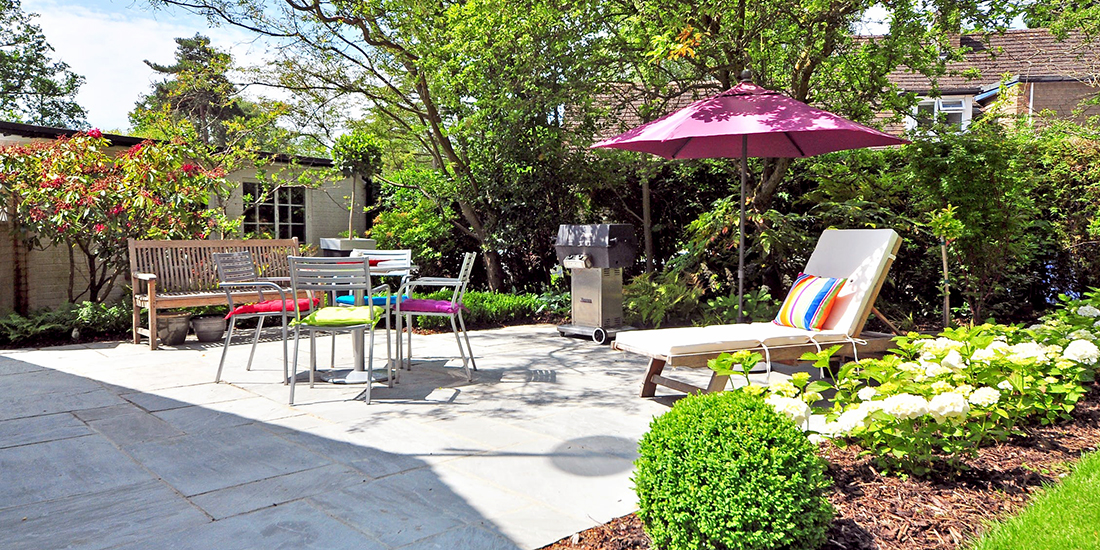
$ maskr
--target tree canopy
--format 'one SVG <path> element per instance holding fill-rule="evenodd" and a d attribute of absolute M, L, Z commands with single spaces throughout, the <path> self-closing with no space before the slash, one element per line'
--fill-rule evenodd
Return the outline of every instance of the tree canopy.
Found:
<path fill-rule="evenodd" d="M 86 124 L 84 109 L 76 102 L 75 97 L 84 79 L 70 71 L 66 63 L 52 60 L 53 49 L 46 40 L 40 27 L 34 23 L 35 14 L 28 14 L 23 11 L 19 0 L 0 0 L 0 118 L 10 121 L 61 127 L 83 128 Z"/>

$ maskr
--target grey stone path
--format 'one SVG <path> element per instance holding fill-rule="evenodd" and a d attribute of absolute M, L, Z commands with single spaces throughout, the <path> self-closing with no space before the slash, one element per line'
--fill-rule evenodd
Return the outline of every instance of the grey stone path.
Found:
<path fill-rule="evenodd" d="M 370 406 L 358 399 L 363 386 L 299 384 L 294 407 L 286 404 L 288 389 L 281 382 L 281 346 L 269 336 L 261 345 L 251 372 L 244 370 L 250 343 L 243 338 L 231 346 L 222 384 L 212 384 L 222 346 L 193 343 L 159 350 L 119 342 L 0 352 L 0 547 L 7 549 L 133 549 L 356 548 L 533 549 L 636 509 L 630 478 L 637 444 L 652 417 L 667 410 L 667 401 L 637 398 L 645 361 L 584 340 L 559 337 L 553 326 L 541 325 L 471 332 L 479 369 L 471 384 L 462 375 L 452 335 L 414 336 L 415 364 L 392 390 L 376 383 Z M 351 366 L 350 339 L 337 339 L 336 368 Z M 319 340 L 319 364 L 328 365 L 330 338 Z"/>

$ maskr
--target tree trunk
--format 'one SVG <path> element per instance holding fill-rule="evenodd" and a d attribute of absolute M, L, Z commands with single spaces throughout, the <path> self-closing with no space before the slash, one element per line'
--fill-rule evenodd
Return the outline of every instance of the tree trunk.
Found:
<path fill-rule="evenodd" d="M 772 159 L 775 165 L 770 172 L 766 172 L 766 176 L 761 183 L 757 186 L 752 199 L 752 205 L 755 211 L 760 212 L 764 212 L 769 208 L 776 191 L 779 185 L 784 178 L 791 164 L 793 159 L 787 158 Z"/>
<path fill-rule="evenodd" d="M 642 183 L 643 229 L 645 253 L 645 273 L 652 273 L 654 270 L 654 259 L 655 255 L 652 228 L 650 187 L 648 178 L 643 178 Z"/>
<path fill-rule="evenodd" d="M 504 277 L 502 260 L 499 254 L 496 250 L 488 250 L 483 247 L 483 253 L 486 269 L 489 288 L 494 292 L 498 292 L 504 287 Z"/>

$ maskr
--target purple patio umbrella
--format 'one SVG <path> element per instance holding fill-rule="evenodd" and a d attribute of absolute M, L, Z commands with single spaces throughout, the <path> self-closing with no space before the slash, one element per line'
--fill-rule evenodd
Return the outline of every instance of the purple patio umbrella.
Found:
<path fill-rule="evenodd" d="M 732 89 L 699 101 L 671 114 L 595 144 L 591 148 L 613 148 L 650 153 L 669 159 L 722 158 L 741 158 L 741 191 L 739 237 L 738 297 L 739 323 L 742 319 L 744 264 L 744 231 L 748 157 L 806 157 L 835 151 L 868 147 L 905 144 L 909 142 L 820 109 L 812 107 L 779 93 L 756 85 L 743 73 L 741 82 Z"/>

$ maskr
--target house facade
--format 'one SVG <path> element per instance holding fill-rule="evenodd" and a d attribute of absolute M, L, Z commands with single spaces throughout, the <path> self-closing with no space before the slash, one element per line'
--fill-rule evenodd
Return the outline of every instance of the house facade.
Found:
<path fill-rule="evenodd" d="M 888 128 L 894 133 L 914 128 L 937 118 L 964 128 L 980 116 L 1040 115 L 1047 111 L 1059 118 L 1082 122 L 1091 116 L 1100 115 L 1100 105 L 1081 104 L 1083 100 L 1096 97 L 1100 92 L 1100 44 L 1088 42 L 1081 34 L 1071 34 L 1061 41 L 1045 29 L 1023 29 L 994 33 L 961 34 L 952 37 L 952 46 L 964 48 L 963 59 L 948 64 L 946 74 L 933 81 L 921 74 L 903 69 L 890 74 L 890 81 L 904 91 L 916 94 L 920 101 L 912 112 L 906 113 L 905 122 Z M 1001 111 L 994 112 L 995 104 Z"/>
<path fill-rule="evenodd" d="M 275 177 L 280 181 L 295 182 L 303 172 L 328 170 L 332 166 L 330 159 L 296 156 L 274 155 L 271 163 L 260 168 L 241 169 L 227 175 L 227 179 L 235 185 L 224 206 L 228 216 L 241 218 L 243 233 L 280 238 L 298 237 L 300 243 L 318 246 L 322 238 L 338 237 L 349 228 L 349 197 L 354 196 L 352 225 L 356 232 L 364 232 L 368 224 L 363 211 L 365 186 L 360 178 L 353 177 L 317 186 L 285 185 L 260 198 L 261 181 Z M 0 315 L 19 309 L 32 310 L 55 307 L 66 301 L 68 295 L 69 273 L 68 250 L 51 246 L 43 250 L 27 250 L 14 233 L 10 220 L 0 216 Z M 0 122 L 0 146 L 23 144 L 38 140 L 51 140 L 62 135 L 73 135 L 74 130 L 5 122 Z M 121 152 L 144 140 L 133 136 L 103 134 L 111 143 L 110 154 Z M 75 288 L 81 288 L 87 277 L 77 269 Z"/>

